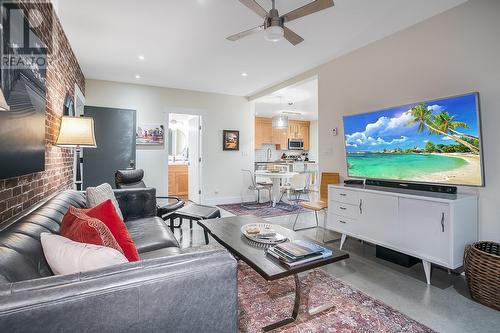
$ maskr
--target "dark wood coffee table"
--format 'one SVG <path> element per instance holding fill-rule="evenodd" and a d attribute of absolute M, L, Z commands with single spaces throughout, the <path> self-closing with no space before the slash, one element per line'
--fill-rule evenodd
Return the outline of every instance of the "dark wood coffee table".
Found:
<path fill-rule="evenodd" d="M 291 323 L 296 320 L 299 310 L 301 294 L 301 290 L 298 273 L 303 272 L 319 267 L 349 258 L 348 254 L 340 250 L 332 249 L 333 253 L 332 257 L 317 260 L 293 267 L 288 267 L 272 257 L 268 256 L 265 252 L 265 248 L 257 246 L 247 239 L 241 232 L 241 227 L 246 224 L 253 223 L 270 223 L 258 217 L 250 216 L 236 216 L 209 220 L 201 220 L 197 222 L 201 227 L 230 252 L 238 258 L 242 260 L 259 273 L 262 277 L 268 281 L 272 281 L 294 275 L 295 285 L 295 298 L 294 307 L 291 316 L 287 318 L 267 326 L 262 329 L 265 331 L 269 331 L 285 325 Z M 315 242 L 326 247 L 325 245 L 291 230 L 277 225 L 273 229 L 287 237 L 291 240 L 307 240 Z M 322 308 L 320 312 L 330 308 Z"/>

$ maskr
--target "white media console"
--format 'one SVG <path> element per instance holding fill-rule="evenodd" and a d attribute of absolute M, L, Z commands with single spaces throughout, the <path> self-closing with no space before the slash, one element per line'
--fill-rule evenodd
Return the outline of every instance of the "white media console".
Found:
<path fill-rule="evenodd" d="M 336 185 L 329 185 L 328 192 L 329 203 L 326 227 L 342 234 L 340 248 L 343 247 L 346 237 L 349 236 L 391 249 L 421 259 L 424 267 L 427 283 L 430 284 L 431 264 L 436 264 L 449 269 L 457 269 L 463 265 L 463 255 L 465 246 L 477 240 L 478 212 L 478 201 L 476 195 L 464 194 L 452 195 L 393 189 L 377 187 L 360 187 Z"/>

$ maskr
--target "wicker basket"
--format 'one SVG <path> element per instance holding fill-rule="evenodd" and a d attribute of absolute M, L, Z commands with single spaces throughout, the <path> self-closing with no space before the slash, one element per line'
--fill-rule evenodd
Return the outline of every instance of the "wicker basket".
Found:
<path fill-rule="evenodd" d="M 477 301 L 485 305 L 500 311 L 500 244 L 486 241 L 481 241 L 467 246 L 464 252 L 464 257 L 465 273 L 467 280 L 469 290 L 472 298 Z"/>

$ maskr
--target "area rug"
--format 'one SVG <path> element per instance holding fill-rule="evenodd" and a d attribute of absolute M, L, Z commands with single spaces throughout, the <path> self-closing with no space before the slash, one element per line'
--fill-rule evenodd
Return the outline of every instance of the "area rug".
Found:
<path fill-rule="evenodd" d="M 270 207 L 269 203 L 265 203 L 257 205 L 258 209 L 248 209 L 243 207 L 238 203 L 234 204 L 227 204 L 216 206 L 238 216 L 245 215 L 252 215 L 258 217 L 264 218 L 269 217 L 283 216 L 287 215 L 296 214 L 300 208 L 298 207 L 290 211 L 285 210 L 291 207 L 283 203 L 279 203 L 274 207 Z M 280 209 L 284 207 L 286 209 Z"/>
<path fill-rule="evenodd" d="M 358 333 L 379 332 L 390 333 L 394 332 L 417 333 L 434 331 L 385 304 L 349 286 L 320 269 L 315 269 L 301 279 L 302 298 L 298 317 L 295 322 L 276 330 L 276 332 L 354 332 Z M 293 277 L 268 282 L 247 265 L 239 260 L 238 269 L 239 327 L 240 332 L 262 332 L 261 328 L 274 322 L 281 320 L 290 315 L 293 307 L 295 286 Z M 307 308 L 318 308 L 326 304 L 334 304 L 333 308 L 313 316 L 309 315 Z M 310 297 L 305 297 L 308 290 Z"/>

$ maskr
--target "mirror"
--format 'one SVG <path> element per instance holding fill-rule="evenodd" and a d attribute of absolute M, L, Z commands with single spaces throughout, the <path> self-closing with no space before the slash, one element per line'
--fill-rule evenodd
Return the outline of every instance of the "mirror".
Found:
<path fill-rule="evenodd" d="M 170 128 L 168 134 L 168 145 L 169 159 L 174 160 L 187 160 L 188 156 L 188 144 L 187 135 L 182 128 L 173 128 L 175 129 Z"/>

